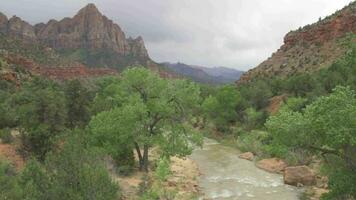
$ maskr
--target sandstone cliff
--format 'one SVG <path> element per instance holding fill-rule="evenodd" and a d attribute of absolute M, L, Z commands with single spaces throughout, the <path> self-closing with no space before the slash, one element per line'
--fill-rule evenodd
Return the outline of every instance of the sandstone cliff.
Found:
<path fill-rule="evenodd" d="M 351 42 L 356 42 L 353 40 L 349 41 L 345 39 L 351 34 L 356 34 L 356 3 L 355 1 L 341 10 L 330 16 L 311 25 L 308 25 L 295 31 L 292 31 L 285 36 L 283 45 L 269 58 L 260 64 L 255 68 L 250 70 L 243 75 L 237 83 L 243 83 L 258 78 L 278 76 L 287 76 L 302 72 L 310 72 L 318 70 L 323 67 L 327 67 L 344 54 L 347 49 L 347 45 L 344 41 Z"/>
<path fill-rule="evenodd" d="M 38 43 L 60 51 L 71 52 L 75 53 L 79 51 L 83 54 L 77 61 L 83 61 L 84 64 L 93 65 L 102 65 L 110 67 L 126 67 L 122 65 L 141 64 L 145 65 L 150 59 L 141 36 L 135 39 L 127 38 L 119 26 L 105 16 L 101 14 L 94 4 L 89 4 L 83 8 L 72 18 L 65 18 L 59 21 L 51 20 L 46 23 L 37 24 L 33 26 L 19 18 L 15 16 L 9 19 L 0 12 L 0 32 L 7 36 L 17 38 L 29 42 Z M 89 57 L 95 57 L 94 59 Z"/>

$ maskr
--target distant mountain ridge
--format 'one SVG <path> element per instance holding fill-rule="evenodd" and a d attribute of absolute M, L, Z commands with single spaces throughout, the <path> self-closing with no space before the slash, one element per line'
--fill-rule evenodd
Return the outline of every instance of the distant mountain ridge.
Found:
<path fill-rule="evenodd" d="M 356 1 L 354 1 L 347 6 L 322 20 L 294 31 L 289 32 L 284 39 L 284 44 L 270 57 L 254 68 L 243 74 L 238 83 L 244 83 L 255 79 L 278 76 L 283 77 L 289 76 L 298 73 L 312 72 L 329 66 L 339 58 L 344 55 L 348 48 L 347 46 L 351 43 L 356 43 L 356 40 L 354 36 L 356 33 Z"/>
<path fill-rule="evenodd" d="M 241 71 L 225 67 L 215 67 L 211 68 L 207 67 L 192 65 L 188 65 L 183 63 L 177 62 L 179 63 L 174 63 L 165 62 L 160 64 L 163 65 L 167 67 L 175 72 L 180 75 L 191 78 L 193 80 L 201 83 L 216 84 L 225 84 L 232 83 L 237 80 L 238 80 L 241 75 L 242 75 L 243 71 Z"/>

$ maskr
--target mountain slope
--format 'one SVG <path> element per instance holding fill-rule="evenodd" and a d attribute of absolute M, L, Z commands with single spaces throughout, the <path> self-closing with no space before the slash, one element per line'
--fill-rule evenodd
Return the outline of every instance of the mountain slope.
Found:
<path fill-rule="evenodd" d="M 238 82 L 241 83 L 260 78 L 279 76 L 283 77 L 302 72 L 313 72 L 325 67 L 328 67 L 345 53 L 349 44 L 356 41 L 351 34 L 356 34 L 356 0 L 341 10 L 330 16 L 318 22 L 290 32 L 285 36 L 283 45 L 269 58 L 260 64 L 255 68 L 250 70 L 243 75 Z"/>
<path fill-rule="evenodd" d="M 106 66 L 121 69 L 129 65 L 139 64 L 146 65 L 151 62 L 143 41 L 142 36 L 135 39 L 127 38 L 119 26 L 105 16 L 101 14 L 94 4 L 89 4 L 83 8 L 72 18 L 65 18 L 59 21 L 51 20 L 47 23 L 41 23 L 33 26 L 16 16 L 14 16 L 9 19 L 4 15 L 0 13 L 0 32 L 6 36 L 19 39 L 31 44 L 40 44 L 54 49 L 66 57 L 70 57 L 74 60 L 90 66 Z"/>
<path fill-rule="evenodd" d="M 189 65 L 182 63 L 174 63 L 164 62 L 166 63 L 161 63 L 162 65 L 167 67 L 172 70 L 176 73 L 182 76 L 188 77 L 197 82 L 203 83 L 214 84 L 223 84 L 232 83 L 238 79 L 239 77 L 243 72 L 238 70 L 228 68 L 224 67 L 217 67 L 211 68 L 199 66 Z"/>

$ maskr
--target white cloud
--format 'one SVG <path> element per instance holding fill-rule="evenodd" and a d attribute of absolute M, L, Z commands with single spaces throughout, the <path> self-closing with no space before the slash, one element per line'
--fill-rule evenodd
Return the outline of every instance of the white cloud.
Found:
<path fill-rule="evenodd" d="M 253 0 L 91 0 L 58 0 L 54 1 L 42 0 L 18 0 L 14 1 L 0 0 L 1 10 L 8 15 L 15 14 L 33 23 L 55 18 L 59 19 L 68 16 L 74 15 L 79 8 L 90 2 L 96 3 L 101 11 L 120 25 L 127 34 L 132 36 L 143 35 L 146 45 L 152 58 L 157 61 L 180 61 L 190 64 L 212 66 L 226 66 L 246 70 L 255 66 L 268 57 L 282 44 L 284 35 L 291 30 L 317 21 L 319 17 L 324 17 L 347 5 L 351 0 Z"/>

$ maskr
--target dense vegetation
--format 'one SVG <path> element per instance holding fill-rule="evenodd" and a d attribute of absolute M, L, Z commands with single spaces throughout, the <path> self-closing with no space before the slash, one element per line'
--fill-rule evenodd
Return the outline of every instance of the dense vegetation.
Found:
<path fill-rule="evenodd" d="M 110 156 L 115 162 L 118 172 L 125 175 L 133 172 L 136 168 L 148 172 L 150 167 L 155 167 L 155 163 L 149 164 L 149 151 L 151 147 L 159 148 L 159 155 L 165 163 L 158 165 L 158 177 L 166 176 L 168 168 L 167 161 L 170 156 L 184 156 L 191 153 L 192 145 L 201 143 L 201 136 L 194 130 L 191 122 L 192 114 L 197 112 L 201 99 L 199 86 L 189 81 L 183 80 L 171 80 L 163 79 L 147 69 L 138 67 L 128 69 L 119 77 L 109 77 L 97 80 L 85 86 L 81 80 L 72 80 L 61 83 L 37 77 L 33 77 L 23 83 L 18 89 L 13 83 L 6 81 L 1 85 L 0 102 L 2 114 L 0 128 L 1 142 L 11 143 L 17 147 L 22 156 L 26 158 L 27 164 L 23 170 L 17 171 L 5 161 L 1 161 L 0 182 L 6 182 L 6 187 L 2 187 L 1 199 L 117 199 L 120 194 L 117 183 L 112 181 L 107 170 L 105 157 Z M 134 149 L 140 161 L 136 164 L 134 160 Z M 19 135 L 13 135 L 11 130 L 18 130 Z"/>

